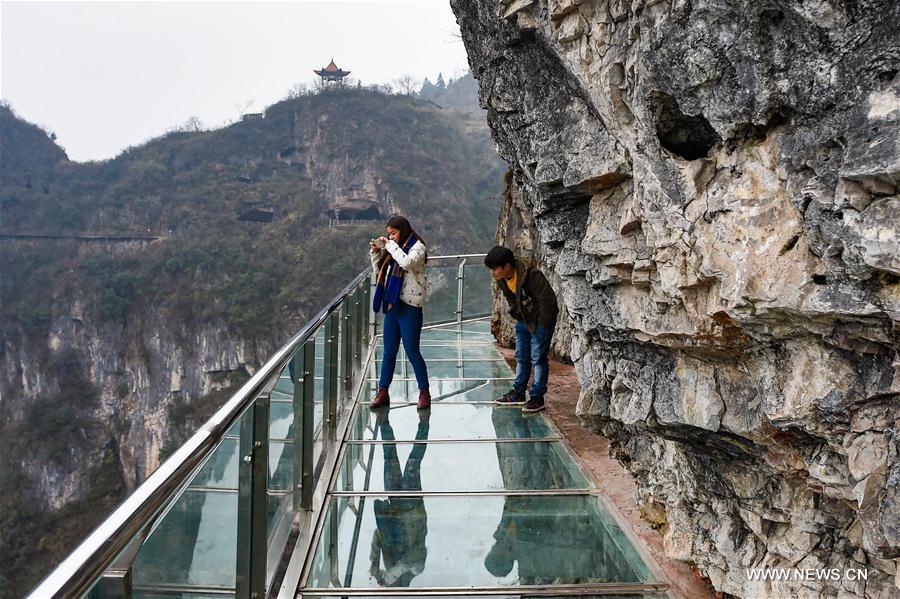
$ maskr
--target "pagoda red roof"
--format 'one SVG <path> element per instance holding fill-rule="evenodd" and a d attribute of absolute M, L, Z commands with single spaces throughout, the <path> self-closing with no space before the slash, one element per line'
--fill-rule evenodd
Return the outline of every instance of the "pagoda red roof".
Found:
<path fill-rule="evenodd" d="M 350 74 L 350 71 L 345 71 L 336 65 L 332 59 L 328 65 L 322 69 L 312 71 L 316 74 L 329 80 L 337 80 Z"/>

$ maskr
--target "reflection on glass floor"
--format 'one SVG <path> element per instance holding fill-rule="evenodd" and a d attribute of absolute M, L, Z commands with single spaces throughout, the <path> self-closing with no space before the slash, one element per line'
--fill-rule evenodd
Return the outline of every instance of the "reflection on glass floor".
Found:
<path fill-rule="evenodd" d="M 309 581 L 309 587 L 433 587 L 498 586 L 616 582 L 645 582 L 649 572 L 629 545 L 623 546 L 621 532 L 601 509 L 596 498 L 587 495 L 561 496 L 546 495 L 457 497 L 429 496 L 338 498 L 331 499 L 322 539 L 315 553 Z"/>
<path fill-rule="evenodd" d="M 607 597 L 623 588 L 621 596 L 658 597 L 653 576 L 543 413 L 523 414 L 519 408 L 497 406 L 491 401 L 509 389 L 513 372 L 494 345 L 487 321 L 466 323 L 461 334 L 454 325 L 422 331 L 423 353 L 429 366 L 433 408 L 418 412 L 413 404 L 419 392 L 401 353 L 391 387 L 391 408 L 371 411 L 367 404 L 377 387 L 375 379 L 381 356 L 378 350 L 351 424 L 312 556 L 308 561 L 299 593 L 305 596 L 382 596 L 398 592 L 459 593 L 498 592 L 516 597 L 551 593 L 586 596 L 602 590 Z"/>
<path fill-rule="evenodd" d="M 497 407 L 492 404 L 475 404 L 449 403 L 432 405 L 431 411 L 429 440 L 468 440 L 536 438 L 557 438 L 547 420 L 540 414 L 523 415 L 519 408 Z M 412 404 L 390 408 L 390 421 L 396 433 L 396 440 L 414 440 L 420 414 Z M 366 407 L 358 411 L 349 440 L 376 440 L 378 431 L 377 422 L 381 414 L 374 413 Z M 504 415 L 498 417 L 497 411 Z"/>
<path fill-rule="evenodd" d="M 502 395 L 511 388 L 511 381 L 506 380 L 496 381 L 482 379 L 470 380 L 430 380 L 430 390 L 432 398 L 432 404 L 465 403 L 493 403 L 494 399 Z M 390 387 L 391 405 L 395 407 L 401 404 L 417 402 L 419 391 L 415 380 L 396 380 Z M 368 382 L 367 391 L 364 387 L 362 402 L 368 403 L 378 390 L 378 383 L 374 380 Z"/>

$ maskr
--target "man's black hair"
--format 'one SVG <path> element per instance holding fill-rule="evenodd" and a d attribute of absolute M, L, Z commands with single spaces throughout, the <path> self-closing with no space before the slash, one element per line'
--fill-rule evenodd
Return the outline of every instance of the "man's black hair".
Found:
<path fill-rule="evenodd" d="M 485 266 L 492 269 L 498 267 L 508 264 L 515 266 L 515 256 L 511 250 L 502 246 L 495 246 L 486 254 L 484 261 Z"/>

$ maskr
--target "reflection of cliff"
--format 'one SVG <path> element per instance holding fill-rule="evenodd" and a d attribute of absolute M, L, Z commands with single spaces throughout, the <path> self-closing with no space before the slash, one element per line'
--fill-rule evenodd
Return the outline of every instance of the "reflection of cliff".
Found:
<path fill-rule="evenodd" d="M 583 389 L 578 409 L 585 423 L 609 435 L 617 456 L 635 474 L 643 509 L 662 529 L 668 554 L 697 564 L 719 590 L 741 596 L 785 596 L 807 592 L 887 597 L 894 593 L 900 543 L 900 450 L 895 432 L 900 415 L 900 273 L 898 231 L 900 220 L 900 57 L 900 4 L 888 2 L 854 3 L 620 2 L 452 0 L 498 148 L 513 169 L 500 234 L 513 246 L 538 254 L 561 296 L 572 331 L 563 349 L 575 361 Z M 868 581 L 751 582 L 745 567 L 868 569 Z"/>
<path fill-rule="evenodd" d="M 503 489 L 551 489 L 560 488 L 559 481 L 553 479 L 560 473 L 551 465 L 549 445 L 545 442 L 533 442 L 523 441 L 512 443 L 499 443 L 495 445 L 499 466 L 504 484 Z M 546 427 L 539 419 L 524 417 L 519 409 L 495 409 L 491 412 L 492 421 L 497 438 L 505 438 L 524 439 L 544 436 Z"/>
<path fill-rule="evenodd" d="M 533 496 L 510 496 L 505 499 L 501 518 L 493 535 L 493 544 L 484 559 L 484 567 L 496 578 L 503 579 L 515 571 L 516 575 L 511 584 L 531 585 L 552 584 L 572 584 L 596 582 L 641 582 L 640 576 L 624 556 L 620 545 L 594 514 L 589 514 L 591 498 L 583 496 L 560 496 L 537 495 Z"/>
<path fill-rule="evenodd" d="M 504 499 L 502 515 L 493 536 L 494 541 L 484 560 L 484 567 L 497 579 L 504 579 L 516 568 L 517 577 L 511 584 L 531 585 L 556 583 L 569 584 L 584 582 L 638 582 L 640 578 L 623 556 L 620 547 L 602 525 L 591 507 L 592 498 L 575 496 L 533 496 L 511 495 Z M 551 460 L 550 446 L 545 442 L 518 441 L 495 444 L 504 490 L 548 490 L 569 486 L 558 480 L 566 472 Z M 544 436 L 546 427 L 539 416 L 524 416 L 518 408 L 501 407 L 492 410 L 492 421 L 497 438 L 525 439 Z"/>

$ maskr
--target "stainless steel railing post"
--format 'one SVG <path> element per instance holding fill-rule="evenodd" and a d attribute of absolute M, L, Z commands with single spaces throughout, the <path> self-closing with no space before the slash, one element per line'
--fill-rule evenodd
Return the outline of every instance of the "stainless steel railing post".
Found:
<path fill-rule="evenodd" d="M 364 315 L 363 286 L 359 285 L 355 293 L 356 301 L 356 313 L 357 317 L 356 336 L 356 355 L 355 370 L 358 371 L 362 363 L 363 355 L 362 346 L 363 348 L 363 341 L 366 324 L 364 321 Z"/>
<path fill-rule="evenodd" d="M 267 521 L 268 441 L 270 397 L 268 393 L 260 394 L 242 417 L 240 432 L 240 450 L 237 528 L 236 597 L 248 599 L 261 599 L 265 596 Z"/>
<path fill-rule="evenodd" d="M 302 349 L 303 373 L 301 396 L 301 405 L 294 404 L 295 446 L 299 444 L 301 455 L 301 482 L 300 509 L 307 510 L 311 509 L 314 486 L 313 470 L 314 436 L 315 352 L 315 336 L 306 341 Z M 301 439 L 296 439 L 298 433 Z"/>
<path fill-rule="evenodd" d="M 342 361 L 341 365 L 342 393 L 341 393 L 343 401 L 348 401 L 352 392 L 352 379 L 354 354 L 352 341 L 353 335 L 353 325 L 352 294 L 343 301 L 340 311 L 342 327 L 341 336 L 341 341 Z"/>
<path fill-rule="evenodd" d="M 462 331 L 463 310 L 464 292 L 465 266 L 467 258 L 463 258 L 458 268 L 457 285 L 457 302 L 456 319 L 458 331 Z"/>
<path fill-rule="evenodd" d="M 339 350 L 338 341 L 339 314 L 332 314 L 328 319 L 325 325 L 325 333 L 323 379 L 323 411 L 325 415 L 327 435 L 328 440 L 334 440 L 337 421 L 337 406 L 339 382 L 338 363 L 338 354 Z"/>

